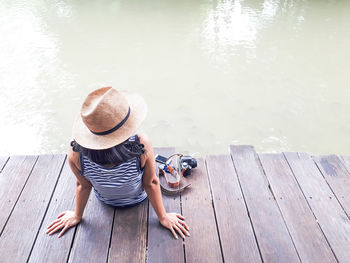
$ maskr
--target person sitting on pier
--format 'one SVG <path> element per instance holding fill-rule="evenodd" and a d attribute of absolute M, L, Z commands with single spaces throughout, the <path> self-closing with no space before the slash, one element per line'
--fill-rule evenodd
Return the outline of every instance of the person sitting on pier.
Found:
<path fill-rule="evenodd" d="M 75 121 L 73 129 L 73 140 L 69 148 L 68 159 L 70 167 L 77 179 L 76 184 L 76 198 L 75 211 L 65 211 L 59 214 L 57 219 L 48 226 L 46 232 L 50 235 L 62 229 L 58 237 L 62 236 L 67 229 L 78 224 L 82 219 L 83 213 L 92 188 L 93 188 L 97 199 L 106 204 L 118 207 L 129 207 L 138 205 L 148 198 L 155 211 L 162 226 L 168 228 L 177 239 L 177 233 L 184 239 L 184 234 L 189 235 L 189 229 L 182 215 L 177 213 L 167 213 L 163 205 L 159 180 L 155 172 L 155 165 L 154 152 L 151 142 L 146 134 L 134 134 L 146 117 L 147 105 L 142 96 L 135 92 L 118 90 L 110 87 L 106 87 L 95 90 L 89 94 L 82 105 L 80 114 Z"/>

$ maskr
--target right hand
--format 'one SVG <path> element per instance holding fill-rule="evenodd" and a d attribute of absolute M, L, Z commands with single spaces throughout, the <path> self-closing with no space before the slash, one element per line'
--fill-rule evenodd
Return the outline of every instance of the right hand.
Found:
<path fill-rule="evenodd" d="M 81 220 L 81 217 L 76 216 L 75 212 L 73 211 L 65 211 L 61 213 L 60 213 L 56 220 L 53 221 L 47 228 L 46 234 L 52 235 L 54 233 L 60 229 L 63 228 L 58 237 L 61 237 L 67 229 L 78 224 Z"/>
<path fill-rule="evenodd" d="M 162 225 L 170 230 L 175 238 L 178 239 L 178 237 L 175 231 L 176 230 L 184 240 L 185 237 L 183 233 L 190 237 L 189 228 L 185 222 L 184 219 L 185 219 L 181 214 L 177 213 L 166 213 L 164 217 L 159 220 Z"/>

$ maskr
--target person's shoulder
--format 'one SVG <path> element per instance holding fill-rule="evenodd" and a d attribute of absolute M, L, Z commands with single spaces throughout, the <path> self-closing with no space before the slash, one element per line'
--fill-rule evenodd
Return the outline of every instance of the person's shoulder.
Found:
<path fill-rule="evenodd" d="M 141 155 L 142 159 L 144 159 L 153 158 L 154 152 L 152 144 L 150 139 L 148 135 L 144 133 L 139 133 L 138 136 L 140 143 L 144 145 L 145 154 Z"/>
<path fill-rule="evenodd" d="M 78 170 L 81 170 L 80 160 L 80 156 L 79 152 L 77 152 L 73 151 L 72 147 L 70 146 L 69 146 L 67 158 L 69 163 L 74 165 Z"/>
<path fill-rule="evenodd" d="M 148 146 L 152 146 L 151 140 L 150 140 L 149 136 L 145 133 L 140 133 L 136 136 L 138 136 L 140 143 L 145 145 L 145 147 Z"/>

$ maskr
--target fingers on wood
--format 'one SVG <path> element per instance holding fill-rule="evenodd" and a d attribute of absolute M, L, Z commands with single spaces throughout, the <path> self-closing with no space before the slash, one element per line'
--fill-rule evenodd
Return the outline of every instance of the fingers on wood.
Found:
<path fill-rule="evenodd" d="M 47 228 L 49 228 L 53 225 L 59 221 L 61 220 L 59 219 L 57 219 L 53 221 Z"/>
<path fill-rule="evenodd" d="M 175 226 L 172 226 L 175 228 L 182 238 L 186 238 L 185 237 L 180 229 L 176 224 Z"/>
<path fill-rule="evenodd" d="M 50 235 L 56 232 L 63 227 L 64 223 L 59 223 L 61 224 L 58 224 L 53 227 L 52 228 L 52 229 L 49 234 Z"/>
<path fill-rule="evenodd" d="M 184 216 L 183 216 L 180 214 L 176 214 L 177 216 L 178 217 L 182 219 L 185 219 Z"/>
<path fill-rule="evenodd" d="M 64 214 L 65 216 L 66 211 L 65 211 L 61 213 L 60 213 L 58 217 L 59 218 L 63 216 Z"/>
<path fill-rule="evenodd" d="M 178 239 L 178 237 L 175 232 L 172 226 L 170 229 L 175 238 Z"/>
<path fill-rule="evenodd" d="M 68 228 L 70 226 L 66 225 L 62 230 L 59 235 L 58 237 L 60 238 L 65 232 Z"/>

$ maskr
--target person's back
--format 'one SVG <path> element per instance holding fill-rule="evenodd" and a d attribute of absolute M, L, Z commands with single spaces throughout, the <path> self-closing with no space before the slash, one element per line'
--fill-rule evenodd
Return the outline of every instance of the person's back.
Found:
<path fill-rule="evenodd" d="M 120 164 L 111 166 L 103 165 L 97 163 L 91 160 L 87 157 L 83 155 L 80 155 L 81 174 L 90 181 L 93 186 L 95 195 L 100 201 L 113 206 L 123 206 L 123 207 L 136 205 L 143 201 L 147 198 L 147 194 L 142 185 L 142 177 L 144 170 L 141 166 L 141 158 L 137 156 L 130 159 Z M 138 141 L 138 137 L 136 133 L 127 140 L 129 141 Z"/>

